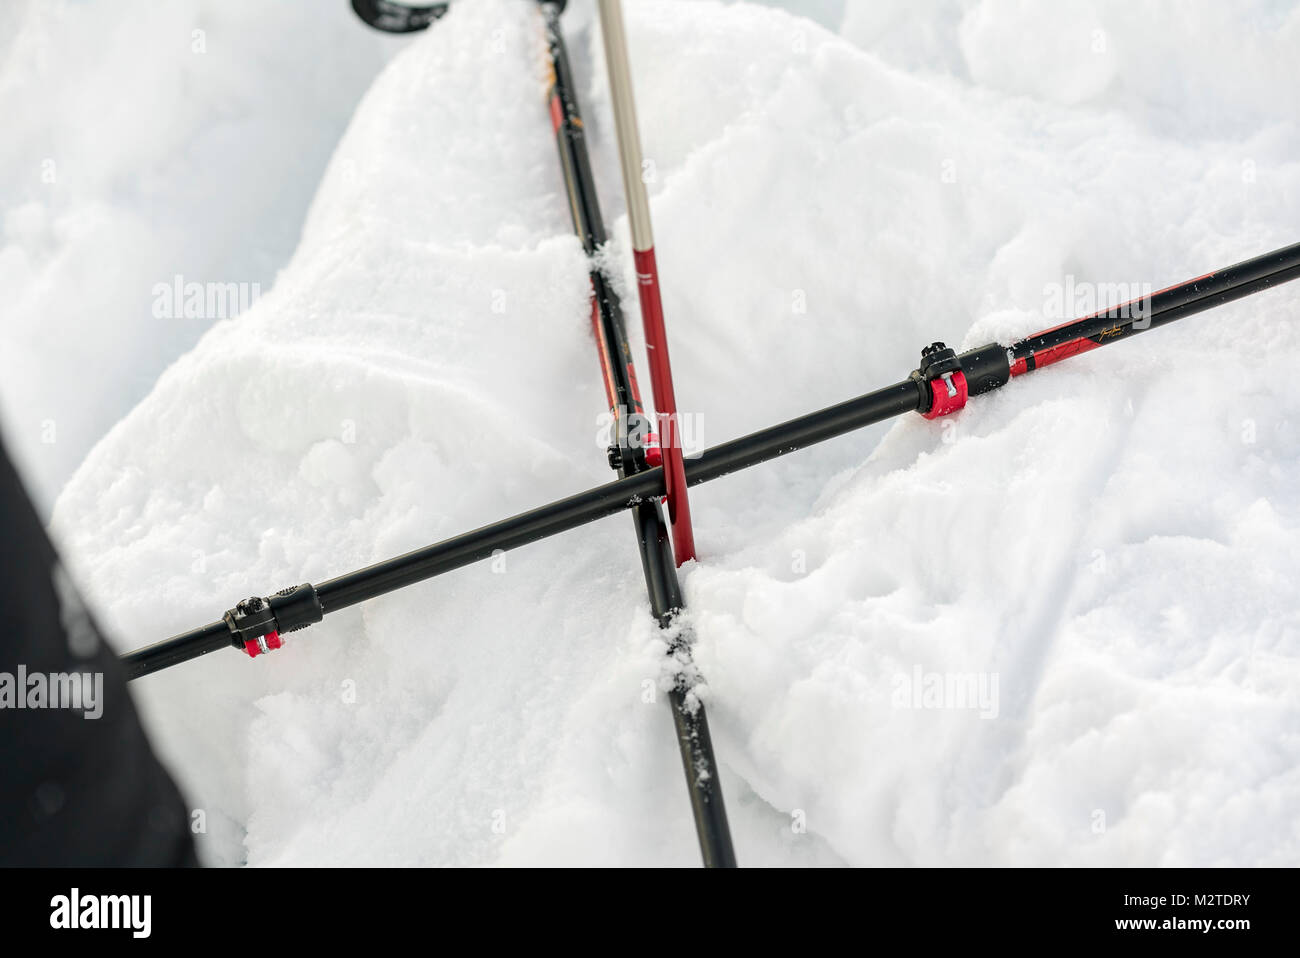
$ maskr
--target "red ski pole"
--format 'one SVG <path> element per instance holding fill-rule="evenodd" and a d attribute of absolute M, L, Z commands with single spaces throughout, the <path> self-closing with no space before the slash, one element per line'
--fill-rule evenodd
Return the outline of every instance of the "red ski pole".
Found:
<path fill-rule="evenodd" d="M 620 0 L 598 0 L 631 232 L 640 303 L 665 476 L 675 558 L 678 566 L 695 556 L 695 552 L 679 426 L 679 415 L 675 397 L 647 194 L 641 177 L 642 157 Z"/>

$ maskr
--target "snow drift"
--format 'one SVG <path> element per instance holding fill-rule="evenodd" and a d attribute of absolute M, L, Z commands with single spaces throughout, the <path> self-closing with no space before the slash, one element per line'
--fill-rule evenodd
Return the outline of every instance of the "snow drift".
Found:
<path fill-rule="evenodd" d="M 346 2 L 233 0 L 56 0 L 8 0 L 0 10 L 0 112 L 6 122 L 0 161 L 0 351 L 6 362 L 0 397 L 8 450 L 19 459 L 44 512 L 94 443 L 150 390 L 162 369 L 192 346 L 225 309 L 204 309 L 201 316 L 156 308 L 155 286 L 185 282 L 240 285 L 247 296 L 269 289 L 297 243 L 299 228 L 327 160 L 363 92 L 401 41 L 360 32 Z"/>
<path fill-rule="evenodd" d="M 1284 287 L 1018 381 L 941 425 L 911 417 L 701 487 L 693 493 L 700 558 L 684 575 L 741 864 L 1295 864 L 1300 861 L 1300 560 L 1292 544 L 1300 521 L 1296 293 Z M 540 30 L 515 2 L 465 3 L 393 61 L 368 93 L 328 168 L 293 260 L 252 311 L 214 328 L 93 451 L 56 506 L 55 526 L 124 649 L 209 621 L 240 597 L 338 573 L 606 480 L 598 428 L 603 400 L 588 330 L 586 264 L 570 231 L 546 112 Z M 1060 54 L 1029 43 L 1013 76 L 985 76 L 1000 30 L 963 20 L 959 48 L 975 79 L 905 69 L 780 10 L 658 0 L 627 7 L 680 407 L 701 417 L 706 445 L 900 379 L 931 339 L 974 345 L 1043 328 L 1046 290 L 1067 281 L 1169 283 L 1292 241 L 1300 210 L 1297 128 L 1290 114 L 1255 112 L 1247 130 L 1175 132 L 1141 120 L 1148 101 L 1095 90 L 1024 89 L 1033 62 Z M 218 654 L 137 683 L 154 732 L 208 829 L 199 846 L 210 862 L 259 864 L 690 864 L 698 860 L 669 714 L 655 684 L 662 645 L 650 619 L 626 522 L 614 518 L 330 617 L 266 661 Z M 627 290 L 631 267 L 599 47 L 587 5 L 575 2 L 566 29 L 589 90 L 585 110 L 613 241 L 607 254 Z M 1111 42 L 1140 47 L 1140 28 Z"/>

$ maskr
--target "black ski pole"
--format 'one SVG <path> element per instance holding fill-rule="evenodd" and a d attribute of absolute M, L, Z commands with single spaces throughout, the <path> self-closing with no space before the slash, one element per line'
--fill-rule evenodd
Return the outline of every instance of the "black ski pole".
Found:
<path fill-rule="evenodd" d="M 964 352 L 949 362 L 930 346 L 923 366 L 905 380 L 864 395 L 712 447 L 686 463 L 687 483 L 696 485 L 876 423 L 914 411 L 933 417 L 961 408 L 950 391 L 965 398 L 999 388 L 1017 374 L 1223 304 L 1300 277 L 1300 244 L 1295 244 L 1157 293 L 1142 319 L 1106 317 L 1109 310 L 1025 338 L 1010 346 L 992 344 Z M 260 608 L 250 609 L 247 600 L 228 612 L 223 619 L 125 654 L 122 659 L 130 678 L 137 678 L 230 646 L 259 655 L 266 636 L 302 629 L 328 614 L 490 557 L 495 550 L 510 550 L 621 512 L 667 493 L 661 467 L 653 467 L 451 538 L 334 578 L 315 586 L 304 584 L 268 598 L 255 597 Z"/>

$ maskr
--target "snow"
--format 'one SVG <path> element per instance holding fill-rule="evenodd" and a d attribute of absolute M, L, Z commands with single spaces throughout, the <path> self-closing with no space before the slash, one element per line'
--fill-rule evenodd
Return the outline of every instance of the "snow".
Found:
<path fill-rule="evenodd" d="M 358 100 L 385 60 L 405 42 L 360 31 L 346 3 L 173 0 L 91 0 L 87 2 L 8 0 L 0 11 L 0 112 L 6 119 L 0 167 L 0 353 L 9 358 L 0 386 L 0 402 L 9 448 L 17 455 L 44 510 L 95 442 L 145 396 L 165 366 L 196 343 L 216 315 L 154 314 L 155 286 L 175 280 L 269 287 L 297 244 L 299 228 L 322 171 Z"/>
<path fill-rule="evenodd" d="M 1300 508 L 1295 289 L 1281 288 L 1023 378 L 940 424 L 909 416 L 692 490 L 700 559 L 682 571 L 738 855 L 743 864 L 1300 864 L 1300 557 L 1294 547 Z M 957 3 L 844 5 L 843 37 L 781 10 L 746 4 L 650 0 L 626 5 L 679 405 L 700 420 L 707 445 L 899 380 L 933 339 L 972 346 L 1041 329 L 1051 289 L 1071 281 L 1165 285 L 1297 240 L 1300 130 L 1277 90 L 1296 86 L 1294 4 L 1180 5 Z M 598 427 L 603 401 L 587 324 L 585 263 L 570 230 L 542 94 L 544 64 L 536 22 L 510 0 L 477 0 L 406 46 L 371 85 L 327 167 L 292 258 L 246 314 L 215 323 L 91 451 L 59 499 L 53 520 L 83 584 L 126 649 L 211 620 L 242 596 L 327 577 L 606 481 Z M 218 654 L 141 681 L 136 688 L 158 744 L 208 824 L 201 854 L 219 864 L 692 864 L 699 859 L 660 675 L 663 641 L 650 619 L 627 521 L 616 517 L 331 616 L 264 661 Z M 592 5 L 574 0 L 565 21 L 584 89 L 590 143 L 625 293 L 633 273 Z M 5 223 L 24 244 L 41 235 L 49 216 L 24 209 Z"/>

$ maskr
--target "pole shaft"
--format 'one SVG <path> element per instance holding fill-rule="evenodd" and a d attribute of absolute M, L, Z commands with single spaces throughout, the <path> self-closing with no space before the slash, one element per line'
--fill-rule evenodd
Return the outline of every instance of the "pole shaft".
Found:
<path fill-rule="evenodd" d="M 1300 264 L 1300 242 L 1172 286 L 1151 294 L 1148 300 L 1133 300 L 1057 326 L 1022 339 L 1010 347 L 1013 376 L 1039 368 L 1126 336 L 1140 332 L 1293 279 Z"/>
<path fill-rule="evenodd" d="M 621 4 L 618 0 L 597 0 L 623 178 L 634 251 L 650 250 L 654 244 L 647 193 L 642 177 L 643 154 L 640 141 Z"/>
<path fill-rule="evenodd" d="M 635 100 L 620 0 L 598 0 L 608 75 L 631 233 L 639 297 L 667 487 L 666 494 L 672 528 L 675 559 L 678 566 L 696 556 L 682 445 L 682 430 L 673 381 L 647 192 L 642 176 L 643 157 L 636 115 Z"/>

